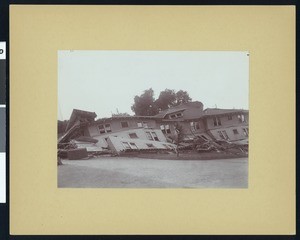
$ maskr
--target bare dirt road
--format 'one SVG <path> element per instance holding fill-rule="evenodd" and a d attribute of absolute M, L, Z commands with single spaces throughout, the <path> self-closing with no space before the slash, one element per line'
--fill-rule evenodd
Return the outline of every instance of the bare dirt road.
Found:
<path fill-rule="evenodd" d="M 216 160 L 166 160 L 150 159 L 134 158 L 116 157 L 114 158 L 106 157 L 87 160 L 67 160 L 63 161 L 63 165 L 58 166 L 58 187 L 71 188 L 247 188 L 248 184 L 248 158 L 243 158 Z"/>

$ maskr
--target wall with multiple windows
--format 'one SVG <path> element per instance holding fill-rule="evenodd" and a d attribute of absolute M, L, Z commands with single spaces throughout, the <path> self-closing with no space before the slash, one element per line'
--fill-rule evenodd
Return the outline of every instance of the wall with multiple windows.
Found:
<path fill-rule="evenodd" d="M 219 128 L 228 127 L 236 125 L 248 125 L 248 114 L 243 113 L 243 114 L 232 113 L 232 114 L 223 115 L 219 115 L 208 117 L 207 118 L 207 129 L 215 129 Z"/>
<path fill-rule="evenodd" d="M 178 124 L 181 126 L 182 126 L 182 131 L 184 135 L 193 135 L 199 133 L 205 132 L 206 127 L 205 129 L 204 121 L 201 119 L 197 119 L 199 120 L 184 121 L 176 122 L 177 121 L 172 122 L 168 121 L 164 122 L 158 122 L 156 127 L 161 129 L 162 132 L 167 135 L 171 135 L 175 134 L 175 125 Z"/>
<path fill-rule="evenodd" d="M 165 135 L 158 129 L 145 129 L 143 128 L 139 129 L 130 129 L 122 131 L 107 134 L 103 134 L 92 137 L 98 140 L 97 146 L 102 147 L 108 147 L 107 140 L 109 136 L 112 136 L 125 139 L 132 139 L 132 141 L 139 140 L 166 142 L 167 142 Z"/>
<path fill-rule="evenodd" d="M 116 153 L 118 153 L 121 151 L 128 149 L 174 149 L 175 145 L 170 143 L 164 142 L 156 141 L 141 139 L 132 139 L 117 137 L 113 136 L 109 136 L 107 140 L 110 149 Z"/>
<path fill-rule="evenodd" d="M 233 127 L 220 128 L 218 129 L 210 130 L 211 134 L 218 140 L 224 140 L 235 141 L 240 140 L 247 139 L 249 135 L 249 130 L 248 126 L 235 126 Z"/>
<path fill-rule="evenodd" d="M 176 123 L 182 126 L 183 133 L 186 137 L 198 135 L 207 131 L 209 131 L 217 139 L 239 140 L 247 138 L 249 134 L 248 127 L 248 113 L 231 113 L 233 114 L 211 116 L 206 118 L 207 119 L 200 118 L 196 120 L 182 121 L 159 121 L 152 119 L 134 118 L 114 119 L 110 119 L 104 122 L 98 122 L 88 127 L 85 131 L 87 136 L 89 135 L 99 140 L 99 145 L 107 147 L 107 137 L 111 135 L 124 138 L 166 142 L 166 136 L 170 137 L 175 134 L 175 127 Z"/>
<path fill-rule="evenodd" d="M 161 130 L 163 134 L 168 135 L 173 134 L 175 130 L 174 128 L 174 124 L 170 122 L 158 122 L 156 127 L 160 129 Z"/>
<path fill-rule="evenodd" d="M 123 119 L 113 119 L 103 122 L 99 122 L 94 124 L 88 128 L 90 136 L 93 137 L 100 135 L 108 135 L 112 133 L 113 133 L 130 129 L 143 128 L 155 128 L 157 123 L 153 120 L 143 120 L 131 118 L 125 119 L 127 118 Z"/>

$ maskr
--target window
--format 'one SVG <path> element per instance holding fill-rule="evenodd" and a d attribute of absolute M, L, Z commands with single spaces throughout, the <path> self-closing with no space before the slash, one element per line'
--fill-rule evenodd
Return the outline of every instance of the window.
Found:
<path fill-rule="evenodd" d="M 98 127 L 100 134 L 108 133 L 112 132 L 111 129 L 111 128 L 110 124 L 106 124 L 104 125 L 98 125 Z"/>
<path fill-rule="evenodd" d="M 146 122 L 137 122 L 137 126 L 140 128 L 148 128 L 148 123 Z"/>
<path fill-rule="evenodd" d="M 232 114 L 228 115 L 228 120 L 232 120 L 232 115 L 230 115 Z"/>
<path fill-rule="evenodd" d="M 106 124 L 105 127 L 107 133 L 112 132 L 111 129 L 111 128 L 110 124 Z"/>
<path fill-rule="evenodd" d="M 168 117 L 171 119 L 179 118 L 183 116 L 183 115 L 180 111 L 180 113 L 173 114 Z"/>
<path fill-rule="evenodd" d="M 138 149 L 137 145 L 134 143 L 131 142 L 129 143 L 131 148 L 134 149 Z"/>
<path fill-rule="evenodd" d="M 100 125 L 98 126 L 99 130 L 100 134 L 106 133 L 105 132 L 105 130 L 104 125 Z"/>
<path fill-rule="evenodd" d="M 152 132 L 152 137 L 153 137 L 155 141 L 159 141 L 157 134 L 154 132 Z"/>
<path fill-rule="evenodd" d="M 123 128 L 128 128 L 128 122 L 121 122 L 122 129 Z"/>
<path fill-rule="evenodd" d="M 205 140 L 209 140 L 208 139 L 205 135 L 200 135 L 201 138 Z"/>
<path fill-rule="evenodd" d="M 138 137 L 136 133 L 129 133 L 129 137 L 132 138 L 138 138 Z"/>
<path fill-rule="evenodd" d="M 126 142 L 122 142 L 123 145 L 125 149 L 138 149 L 137 145 L 135 143 L 131 142 L 130 143 Z"/>
<path fill-rule="evenodd" d="M 128 142 L 122 142 L 123 145 L 125 149 L 131 149 L 131 148 Z"/>
<path fill-rule="evenodd" d="M 233 132 L 236 136 L 238 134 L 238 130 L 237 129 L 233 129 Z"/>
<path fill-rule="evenodd" d="M 190 122 L 190 126 L 192 131 L 196 131 L 195 130 L 194 122 Z"/>
<path fill-rule="evenodd" d="M 241 123 L 246 122 L 245 119 L 245 118 L 244 114 L 240 114 L 239 113 L 238 118 Z"/>
<path fill-rule="evenodd" d="M 243 128 L 243 132 L 246 137 L 248 137 L 249 134 L 248 129 L 249 128 Z"/>
<path fill-rule="evenodd" d="M 213 118 L 214 126 L 221 126 L 221 121 L 219 117 L 215 117 Z"/>
<path fill-rule="evenodd" d="M 218 131 L 218 133 L 220 137 L 220 138 L 225 140 L 229 139 L 228 135 L 227 135 L 226 131 Z"/>
<path fill-rule="evenodd" d="M 150 132 L 146 132 L 146 136 L 148 139 L 153 141 L 153 138 Z"/>
<path fill-rule="evenodd" d="M 190 122 L 191 129 L 194 130 L 192 131 L 199 130 L 200 129 L 200 125 L 199 122 Z"/>
<path fill-rule="evenodd" d="M 170 126 L 168 125 L 161 125 L 160 127 L 161 131 L 165 134 L 170 134 L 171 133 Z"/>
<path fill-rule="evenodd" d="M 229 138 L 226 131 L 224 131 L 226 130 L 222 131 L 223 135 L 224 135 L 225 139 L 229 139 Z"/>
<path fill-rule="evenodd" d="M 146 145 L 151 148 L 154 148 L 154 145 L 153 144 L 149 144 L 147 143 Z"/>

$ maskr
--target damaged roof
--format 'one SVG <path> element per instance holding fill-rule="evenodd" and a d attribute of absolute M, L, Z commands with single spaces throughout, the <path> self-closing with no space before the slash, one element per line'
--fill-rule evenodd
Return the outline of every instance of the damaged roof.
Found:
<path fill-rule="evenodd" d="M 226 109 L 212 108 L 208 108 L 203 111 L 204 115 L 204 116 L 217 115 L 227 114 L 240 112 L 243 113 L 248 113 L 248 110 L 238 109 Z"/>
<path fill-rule="evenodd" d="M 86 119 L 90 121 L 94 121 L 94 120 L 97 116 L 95 112 L 93 112 L 85 111 L 77 109 L 73 109 L 71 116 L 65 131 L 68 131 L 75 123 L 78 120 Z"/>
<path fill-rule="evenodd" d="M 123 120 L 121 119 L 126 119 L 124 120 L 129 119 L 157 119 L 157 117 L 153 116 L 112 116 L 114 117 L 105 118 L 101 118 L 96 120 L 95 122 L 97 123 L 109 121 L 116 119 Z"/>
<path fill-rule="evenodd" d="M 194 108 L 200 108 L 202 112 L 203 106 L 203 104 L 202 103 L 198 101 L 193 101 L 195 102 L 191 102 L 183 103 L 177 106 L 172 107 L 168 109 L 162 111 L 153 117 L 160 118 L 165 118 L 166 116 L 166 115 L 178 112 L 183 111 L 187 109 Z"/>
<path fill-rule="evenodd" d="M 188 109 L 185 107 L 181 106 L 179 107 L 178 105 L 177 107 L 173 107 L 169 109 L 162 111 L 153 117 L 160 118 L 164 118 L 166 115 L 182 111 Z"/>

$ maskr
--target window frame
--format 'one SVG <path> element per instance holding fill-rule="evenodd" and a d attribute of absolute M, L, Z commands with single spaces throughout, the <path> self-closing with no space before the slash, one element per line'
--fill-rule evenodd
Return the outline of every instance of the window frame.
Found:
<path fill-rule="evenodd" d="M 165 134 L 171 134 L 171 132 L 170 125 L 168 124 L 164 125 L 163 123 L 161 126 L 160 124 L 160 128 L 164 135 Z"/>
<path fill-rule="evenodd" d="M 213 122 L 214 126 L 221 126 L 222 125 L 221 118 L 216 116 L 213 117 Z"/>
<path fill-rule="evenodd" d="M 151 132 L 151 134 L 153 138 L 155 141 L 159 141 L 159 139 L 156 133 L 157 132 Z"/>
<path fill-rule="evenodd" d="M 126 149 L 132 149 L 129 143 L 127 142 L 122 142 L 123 147 Z"/>
<path fill-rule="evenodd" d="M 155 148 L 155 146 L 154 145 L 150 143 L 146 143 L 147 147 L 151 148 Z"/>
<path fill-rule="evenodd" d="M 154 141 L 153 137 L 151 133 L 147 131 L 146 133 L 145 131 L 146 136 L 148 140 Z"/>
<path fill-rule="evenodd" d="M 221 131 L 217 131 L 221 139 L 226 140 L 230 139 L 229 138 L 227 132 L 224 130 L 219 130 Z"/>
<path fill-rule="evenodd" d="M 120 124 L 121 122 L 121 127 L 124 128 L 128 128 L 129 126 L 129 125 L 128 121 L 121 121 Z M 124 124 L 128 126 L 126 126 L 122 125 Z"/>
<path fill-rule="evenodd" d="M 98 130 L 100 134 L 104 134 L 113 132 L 112 131 L 111 128 L 111 124 L 100 124 L 98 125 L 97 126 Z M 101 128 L 99 127 L 102 126 Z"/>
<path fill-rule="evenodd" d="M 248 128 L 242 128 L 243 130 L 243 134 L 247 137 L 249 137 L 249 132 Z"/>
<path fill-rule="evenodd" d="M 136 144 L 137 143 L 131 142 L 129 142 L 129 144 L 132 150 L 133 149 L 139 149 Z"/>
<path fill-rule="evenodd" d="M 128 135 L 131 139 L 135 139 L 139 138 L 135 132 L 131 133 L 128 134 Z M 134 133 L 135 137 L 130 136 L 133 135 Z"/>

